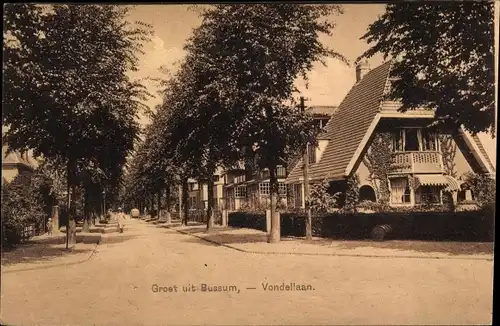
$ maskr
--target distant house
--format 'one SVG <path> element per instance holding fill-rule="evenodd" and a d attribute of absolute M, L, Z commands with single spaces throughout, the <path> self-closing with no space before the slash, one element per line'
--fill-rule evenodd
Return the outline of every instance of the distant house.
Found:
<path fill-rule="evenodd" d="M 457 134 L 431 127 L 436 118 L 433 111 L 426 109 L 413 110 L 402 113 L 398 111 L 400 103 L 384 100 L 384 95 L 388 93 L 391 83 L 389 76 L 391 63 L 387 62 L 371 70 L 365 62 L 356 67 L 357 80 L 325 127 L 326 131 L 318 140 L 318 145 L 309 157 L 309 182 L 316 183 L 326 180 L 330 186 L 329 192 L 344 194 L 347 188 L 347 178 L 357 175 L 360 181 L 360 200 L 378 201 L 381 195 L 380 172 L 376 172 L 373 166 L 383 170 L 383 179 L 387 180 L 389 202 L 391 206 L 413 206 L 421 204 L 442 204 L 446 194 L 451 193 L 453 201 L 458 203 L 472 200 L 473 194 L 461 188 L 461 177 L 465 172 L 487 173 L 494 177 L 495 169 L 478 137 L 461 130 Z M 302 158 L 295 165 L 285 182 L 290 185 L 290 195 L 289 206 L 304 207 L 304 199 Z M 381 156 L 375 157 L 376 152 L 389 154 L 384 162 L 379 162 Z"/>
<path fill-rule="evenodd" d="M 5 183 L 10 183 L 16 176 L 21 175 L 24 180 L 28 182 L 29 178 L 33 173 L 37 165 L 36 161 L 32 157 L 29 153 L 25 153 L 13 152 L 8 153 L 8 145 L 3 143 L 2 150 L 2 185 Z"/>
<path fill-rule="evenodd" d="M 208 208 L 208 188 L 206 183 L 199 182 L 198 180 L 190 178 L 188 181 L 188 208 L 192 210 L 200 210 Z M 214 199 L 214 207 L 216 210 L 224 206 L 223 197 L 224 176 L 221 169 L 218 169 L 214 175 L 215 182 L 214 183 L 213 193 L 212 195 Z"/>
<path fill-rule="evenodd" d="M 255 209 L 268 207 L 270 204 L 270 189 L 269 170 L 265 169 L 261 170 L 253 168 L 250 164 L 246 164 L 242 162 L 239 165 L 225 172 L 225 192 L 226 206 L 228 210 L 237 210 L 243 208 L 250 208 Z M 324 128 L 333 113 L 338 108 L 335 106 L 313 106 L 306 109 L 312 115 L 317 127 Z M 283 206 L 287 206 L 287 197 L 288 191 L 285 182 L 288 172 L 286 166 L 278 166 L 276 171 L 278 180 L 278 205 Z M 293 166 L 297 160 L 293 160 L 290 165 Z"/>

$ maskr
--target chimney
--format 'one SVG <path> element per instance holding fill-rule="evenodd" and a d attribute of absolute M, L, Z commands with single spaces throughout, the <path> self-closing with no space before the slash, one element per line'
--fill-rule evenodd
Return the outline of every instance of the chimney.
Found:
<path fill-rule="evenodd" d="M 369 65 L 366 59 L 365 61 L 359 62 L 356 66 L 356 83 L 359 83 L 362 79 L 368 72 L 370 69 Z"/>

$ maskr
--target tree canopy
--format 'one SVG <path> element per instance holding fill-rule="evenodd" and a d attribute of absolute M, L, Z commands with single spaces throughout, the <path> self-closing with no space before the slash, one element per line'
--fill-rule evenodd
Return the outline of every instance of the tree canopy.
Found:
<path fill-rule="evenodd" d="M 475 133 L 490 130 L 494 133 L 495 121 L 494 88 L 495 84 L 494 71 L 494 2 L 445 1 L 441 2 L 407 2 L 387 5 L 385 13 L 374 22 L 362 38 L 373 45 L 358 60 L 369 58 L 378 52 L 393 59 L 394 63 L 391 74 L 394 80 L 390 98 L 402 101 L 402 111 L 423 107 L 435 109 L 436 115 L 441 122 L 457 126 L 463 125 L 465 129 Z"/>
<path fill-rule="evenodd" d="M 144 42 L 148 41 L 151 34 L 150 26 L 139 22 L 130 24 L 126 19 L 130 6 L 100 5 L 58 4 L 45 6 L 29 4 L 10 4 L 5 6 L 4 45 L 4 95 L 2 124 L 10 126 L 5 136 L 10 150 L 33 150 L 36 156 L 42 156 L 59 168 L 65 170 L 69 185 L 75 186 L 82 180 L 83 174 L 93 175 L 93 182 L 97 181 L 103 187 L 116 187 L 121 176 L 121 170 L 139 132 L 137 114 L 148 107 L 142 104 L 150 95 L 140 81 L 130 79 L 126 72 L 137 70 L 138 58 Z"/>

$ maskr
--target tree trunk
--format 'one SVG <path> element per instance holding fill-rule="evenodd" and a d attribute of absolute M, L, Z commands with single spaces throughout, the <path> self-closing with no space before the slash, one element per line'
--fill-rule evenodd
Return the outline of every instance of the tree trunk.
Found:
<path fill-rule="evenodd" d="M 148 200 L 148 213 L 150 216 L 150 218 L 153 218 L 153 214 L 154 206 L 153 204 L 154 198 L 150 197 Z"/>
<path fill-rule="evenodd" d="M 184 222 L 183 215 L 182 198 L 182 185 L 179 185 L 178 190 L 178 213 L 179 219 L 181 222 L 182 225 Z"/>
<path fill-rule="evenodd" d="M 158 194 L 158 201 L 157 206 L 158 204 L 158 210 L 157 215 L 158 213 L 158 219 L 161 219 L 162 218 L 161 213 L 161 203 L 162 191 L 163 190 L 159 189 Z"/>
<path fill-rule="evenodd" d="M 76 211 L 74 205 L 75 207 L 76 183 L 75 177 L 76 163 L 69 160 L 67 168 L 67 201 L 68 207 L 67 212 L 66 239 L 66 249 L 68 249 L 76 244 L 76 228 L 75 215 Z"/>
<path fill-rule="evenodd" d="M 84 192 L 84 220 L 82 232 L 90 232 L 91 218 L 89 206 L 89 199 L 88 190 L 85 189 Z"/>
<path fill-rule="evenodd" d="M 166 222 L 167 224 L 171 224 L 171 220 L 170 203 L 170 186 L 167 186 L 166 189 Z"/>
<path fill-rule="evenodd" d="M 184 178 L 182 184 L 182 203 L 184 210 L 183 219 L 184 217 L 184 225 L 188 226 L 188 215 L 189 211 L 188 202 L 188 178 Z"/>
<path fill-rule="evenodd" d="M 280 221 L 279 216 L 276 211 L 277 210 L 278 188 L 278 180 L 276 176 L 276 165 L 272 165 L 274 166 L 269 166 L 270 178 L 270 190 L 271 208 L 270 206 L 271 214 L 271 229 L 268 238 L 268 243 L 278 243 L 280 240 Z"/>
<path fill-rule="evenodd" d="M 214 228 L 214 200 L 213 196 L 214 182 L 213 176 L 208 177 L 207 188 L 207 219 L 207 227 L 206 232 L 212 232 Z"/>

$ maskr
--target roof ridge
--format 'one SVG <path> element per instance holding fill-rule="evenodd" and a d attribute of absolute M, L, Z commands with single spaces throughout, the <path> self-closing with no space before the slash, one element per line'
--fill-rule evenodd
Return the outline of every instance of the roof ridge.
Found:
<path fill-rule="evenodd" d="M 487 163 L 492 170 L 492 171 L 496 171 L 495 167 L 493 165 L 491 160 L 478 135 L 476 134 L 472 136 L 473 139 L 476 143 L 482 155 L 485 159 Z"/>
<path fill-rule="evenodd" d="M 345 177 L 345 171 L 357 150 L 374 119 L 379 112 L 384 89 L 389 75 L 391 61 L 387 61 L 367 72 L 361 80 L 353 85 L 340 104 L 326 125 L 326 135 L 330 140 L 325 148 L 321 158 L 318 162 L 310 165 L 310 176 L 314 179 L 327 175 L 333 179 Z M 288 183 L 298 182 L 300 177 L 300 168 L 301 160 L 290 173 Z"/>

